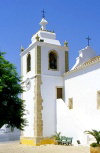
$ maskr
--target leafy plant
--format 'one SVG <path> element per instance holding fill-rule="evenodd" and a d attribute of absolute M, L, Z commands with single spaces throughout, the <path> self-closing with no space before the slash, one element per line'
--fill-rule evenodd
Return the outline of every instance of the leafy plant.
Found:
<path fill-rule="evenodd" d="M 96 143 L 92 143 L 91 146 L 95 147 L 99 145 L 100 143 L 100 131 L 94 130 L 90 131 L 85 131 L 86 134 L 90 134 L 91 135 L 96 139 Z"/>
<path fill-rule="evenodd" d="M 56 134 L 53 136 L 52 137 L 56 140 L 60 140 L 60 138 L 61 132 L 57 133 L 56 131 Z"/>

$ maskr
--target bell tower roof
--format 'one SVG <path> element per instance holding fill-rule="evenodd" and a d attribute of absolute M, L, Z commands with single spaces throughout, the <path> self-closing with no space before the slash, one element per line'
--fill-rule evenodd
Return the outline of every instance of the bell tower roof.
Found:
<path fill-rule="evenodd" d="M 35 34 L 33 35 L 31 39 L 32 43 L 32 44 L 36 42 L 38 37 L 38 41 L 43 42 L 50 43 L 51 44 L 60 45 L 61 46 L 60 42 L 58 41 L 60 40 L 56 40 L 56 35 L 54 31 L 50 31 L 46 29 L 46 25 L 48 24 L 47 19 L 46 21 L 44 14 L 43 17 L 39 24 L 41 25 L 41 27 L 39 31 Z"/>

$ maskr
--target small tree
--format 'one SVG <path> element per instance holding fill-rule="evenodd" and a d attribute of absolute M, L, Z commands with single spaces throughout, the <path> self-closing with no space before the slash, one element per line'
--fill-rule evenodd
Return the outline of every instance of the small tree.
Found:
<path fill-rule="evenodd" d="M 26 124 L 26 120 L 22 117 L 25 115 L 24 112 L 25 110 L 23 102 L 19 96 L 19 94 L 23 92 L 23 91 L 20 84 L 20 78 L 17 73 L 16 70 L 15 66 L 8 61 L 4 58 L 4 53 L 0 52 L 0 128 L 5 124 L 12 128 L 12 129 L 16 127 L 17 128 L 21 130 L 23 130 L 23 128 Z"/>

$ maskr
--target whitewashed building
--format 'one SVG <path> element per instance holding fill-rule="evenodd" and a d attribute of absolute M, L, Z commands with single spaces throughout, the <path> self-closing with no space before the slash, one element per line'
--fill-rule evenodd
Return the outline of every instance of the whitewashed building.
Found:
<path fill-rule="evenodd" d="M 22 95 L 22 99 L 25 100 L 26 109 L 26 113 L 25 118 L 27 119 L 28 123 L 24 130 L 21 134 L 20 140 L 21 144 L 36 145 L 46 144 L 50 143 L 54 143 L 51 137 L 57 132 L 61 132 L 61 135 L 64 136 L 73 137 L 73 144 L 77 144 L 77 140 L 81 140 L 80 141 L 82 145 L 86 145 L 90 143 L 90 138 L 84 132 L 85 130 L 98 129 L 100 128 L 99 124 L 100 114 L 100 56 L 96 56 L 95 52 L 89 45 L 83 49 L 79 51 L 79 57 L 77 57 L 76 62 L 72 69 L 69 71 L 68 50 L 67 42 L 64 43 L 64 46 L 61 46 L 59 40 L 56 40 L 56 35 L 54 32 L 46 30 L 46 25 L 49 23 L 43 18 L 40 23 L 41 28 L 36 34 L 32 36 L 31 43 L 27 49 L 22 48 L 21 57 L 21 66 L 22 86 L 25 91 Z"/>
<path fill-rule="evenodd" d="M 100 56 L 96 56 L 95 52 L 89 45 L 83 49 L 79 51 L 79 57 L 77 57 L 76 62 L 72 69 L 68 71 L 68 51 L 67 42 L 64 43 L 64 46 L 61 46 L 59 40 L 56 40 L 56 33 L 46 30 L 46 25 L 49 23 L 43 18 L 40 23 L 41 29 L 31 38 L 31 43 L 28 48 L 21 52 L 21 67 L 23 79 L 23 86 L 26 91 L 23 93 L 22 97 L 25 101 L 26 107 L 26 117 L 28 121 L 28 124 L 23 131 L 20 139 L 22 144 L 38 145 L 48 143 L 55 143 L 49 138 L 57 132 L 61 132 L 61 135 L 71 137 L 73 137 L 73 144 L 77 144 L 77 140 L 80 140 L 81 144 L 85 145 L 90 143 L 90 138 L 83 132 L 86 130 L 99 129 L 100 107 Z"/>
<path fill-rule="evenodd" d="M 91 130 L 93 129 L 100 130 L 99 120 L 100 118 L 100 81 L 99 83 L 100 75 L 100 56 L 96 56 L 91 47 L 88 46 L 79 52 L 79 56 L 76 60 L 76 63 L 72 69 L 63 75 L 64 79 L 64 93 L 65 97 L 64 101 L 60 99 L 57 99 L 57 131 L 60 132 L 61 130 L 62 135 L 73 137 L 73 142 L 76 146 L 77 144 L 77 140 L 80 140 L 81 144 L 84 145 L 90 144 L 93 140 L 88 134 L 88 136 L 83 132 L 86 130 Z M 79 60 L 80 56 L 83 59 Z M 86 55 L 87 52 L 87 56 Z M 86 60 L 87 57 L 87 61 Z"/>

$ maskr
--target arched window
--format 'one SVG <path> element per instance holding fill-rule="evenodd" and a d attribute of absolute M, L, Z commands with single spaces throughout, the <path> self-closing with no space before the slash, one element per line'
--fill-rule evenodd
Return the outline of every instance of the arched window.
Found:
<path fill-rule="evenodd" d="M 51 51 L 49 54 L 49 69 L 53 69 L 56 70 L 57 68 L 57 53 L 55 51 Z"/>
<path fill-rule="evenodd" d="M 29 53 L 27 56 L 27 72 L 31 71 L 31 55 Z"/>

